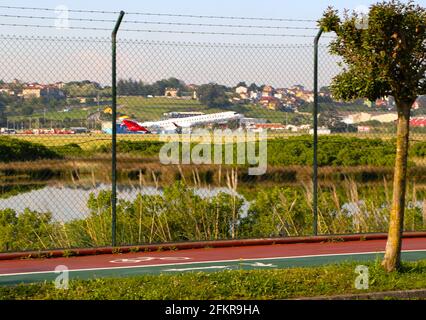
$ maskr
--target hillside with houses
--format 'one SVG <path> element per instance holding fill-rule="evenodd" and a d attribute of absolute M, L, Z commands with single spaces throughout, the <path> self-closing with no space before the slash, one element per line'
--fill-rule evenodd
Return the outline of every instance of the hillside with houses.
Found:
<path fill-rule="evenodd" d="M 182 80 L 173 77 L 150 83 L 146 83 L 140 80 L 122 79 L 118 80 L 118 92 L 122 110 L 132 110 L 131 114 L 120 114 L 143 119 L 149 112 L 153 113 L 149 120 L 158 120 L 170 118 L 169 114 L 185 114 L 185 112 L 197 112 L 201 114 L 223 110 L 231 110 L 247 114 L 241 121 L 241 125 L 259 130 L 301 132 L 308 132 L 314 97 L 313 91 L 300 84 L 296 84 L 286 87 L 252 83 L 240 82 L 234 86 L 221 85 L 216 83 L 200 84 L 187 84 Z M 46 116 L 52 113 L 62 113 L 67 121 L 56 125 L 64 128 L 72 125 L 87 126 L 90 121 L 93 128 L 99 127 L 101 122 L 109 118 L 111 87 L 90 80 L 40 84 L 36 82 L 26 82 L 15 79 L 10 82 L 0 81 L 0 126 L 9 128 L 11 122 L 16 129 L 16 120 L 19 118 L 21 129 L 31 128 L 31 119 L 27 126 L 25 119 L 39 118 L 38 126 L 49 126 Z M 392 97 L 385 97 L 376 101 L 360 100 L 345 102 L 334 100 L 328 87 L 321 87 L 319 91 L 320 113 L 319 117 L 320 133 L 343 132 L 387 132 L 393 130 L 396 118 L 395 103 Z M 413 104 L 411 126 L 423 130 L 426 126 L 426 97 L 422 96 Z M 125 99 L 132 101 L 139 101 L 130 108 Z M 177 101 L 187 101 L 182 104 Z M 51 121 L 50 126 L 54 125 Z"/>

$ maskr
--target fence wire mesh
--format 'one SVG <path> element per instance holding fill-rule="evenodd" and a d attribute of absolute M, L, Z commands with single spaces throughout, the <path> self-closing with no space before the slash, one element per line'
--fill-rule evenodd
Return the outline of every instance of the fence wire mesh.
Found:
<path fill-rule="evenodd" d="M 117 245 L 179 241 L 312 235 L 312 171 L 313 45 L 279 45 L 119 40 L 117 44 L 117 166 L 118 172 Z M 2 130 L 0 138 L 0 251 L 101 246 L 111 245 L 111 40 L 106 38 L 69 38 L 2 35 L 0 39 L 1 72 L 0 119 Z M 327 45 L 319 47 L 319 99 L 320 103 L 318 159 L 319 163 L 318 234 L 386 232 L 392 193 L 392 176 L 395 153 L 395 107 L 392 99 L 346 102 L 335 101 L 329 91 L 330 81 L 340 71 L 339 59 L 329 55 Z M 426 179 L 425 142 L 426 100 L 421 96 L 412 110 L 410 155 L 405 230 L 424 230 L 426 223 Z M 221 140 L 218 148 L 223 151 L 216 160 L 215 134 L 219 132 L 230 135 L 230 140 Z M 250 174 L 249 168 L 260 167 L 264 155 L 266 167 L 262 174 Z M 173 150 L 177 150 L 177 161 L 173 161 Z"/>

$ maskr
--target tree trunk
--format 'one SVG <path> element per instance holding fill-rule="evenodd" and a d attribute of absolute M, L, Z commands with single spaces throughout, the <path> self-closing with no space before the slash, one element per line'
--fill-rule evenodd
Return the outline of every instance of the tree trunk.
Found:
<path fill-rule="evenodd" d="M 405 201 L 406 185 L 407 163 L 409 136 L 409 123 L 411 103 L 407 102 L 397 102 L 398 115 L 397 126 L 397 148 L 394 172 L 393 191 L 393 198 L 390 216 L 388 236 L 385 254 L 382 264 L 386 271 L 390 272 L 397 270 L 400 266 L 400 259 L 403 227 L 404 223 L 404 215 Z"/>
<path fill-rule="evenodd" d="M 423 227 L 426 228 L 426 199 L 423 200 L 423 205 L 422 209 L 423 213 Z"/>

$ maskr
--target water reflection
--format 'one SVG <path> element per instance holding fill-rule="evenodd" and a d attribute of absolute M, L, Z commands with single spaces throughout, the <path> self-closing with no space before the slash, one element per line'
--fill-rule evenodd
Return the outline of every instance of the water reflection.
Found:
<path fill-rule="evenodd" d="M 75 219 L 79 219 L 88 216 L 89 212 L 87 205 L 91 192 L 97 195 L 101 191 L 107 191 L 111 190 L 111 186 L 107 184 L 100 184 L 95 187 L 65 186 L 48 186 L 38 190 L 34 190 L 4 199 L 0 199 L 0 210 L 8 208 L 14 209 L 15 211 L 20 212 L 27 208 L 34 211 L 43 212 L 51 212 L 54 220 L 66 222 Z M 118 185 L 118 199 L 131 201 L 135 200 L 138 194 L 149 195 L 163 195 L 163 190 L 148 186 L 139 187 Z M 217 187 L 215 188 L 198 188 L 194 189 L 194 193 L 203 198 L 216 196 L 221 192 L 239 197 L 244 201 L 241 218 L 246 216 L 249 206 L 249 202 L 241 195 L 230 189 Z"/>

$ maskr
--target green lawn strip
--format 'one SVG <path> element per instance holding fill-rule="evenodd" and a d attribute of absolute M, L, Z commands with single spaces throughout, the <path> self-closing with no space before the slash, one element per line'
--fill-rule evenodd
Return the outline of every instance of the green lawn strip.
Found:
<path fill-rule="evenodd" d="M 0 299 L 202 299 L 281 299 L 314 296 L 319 296 L 399 290 L 404 290 L 426 288 L 426 259 L 415 262 L 404 262 L 401 271 L 388 274 L 383 271 L 379 262 L 361 262 L 369 267 L 369 290 L 357 290 L 354 285 L 357 274 L 354 270 L 359 263 L 354 262 L 313 267 L 267 270 L 238 270 L 215 272 L 192 272 L 173 275 L 164 274 L 156 275 L 146 275 L 123 278 L 104 278 L 89 280 L 71 280 L 69 290 L 55 289 L 53 283 L 45 283 L 0 287 Z"/>

